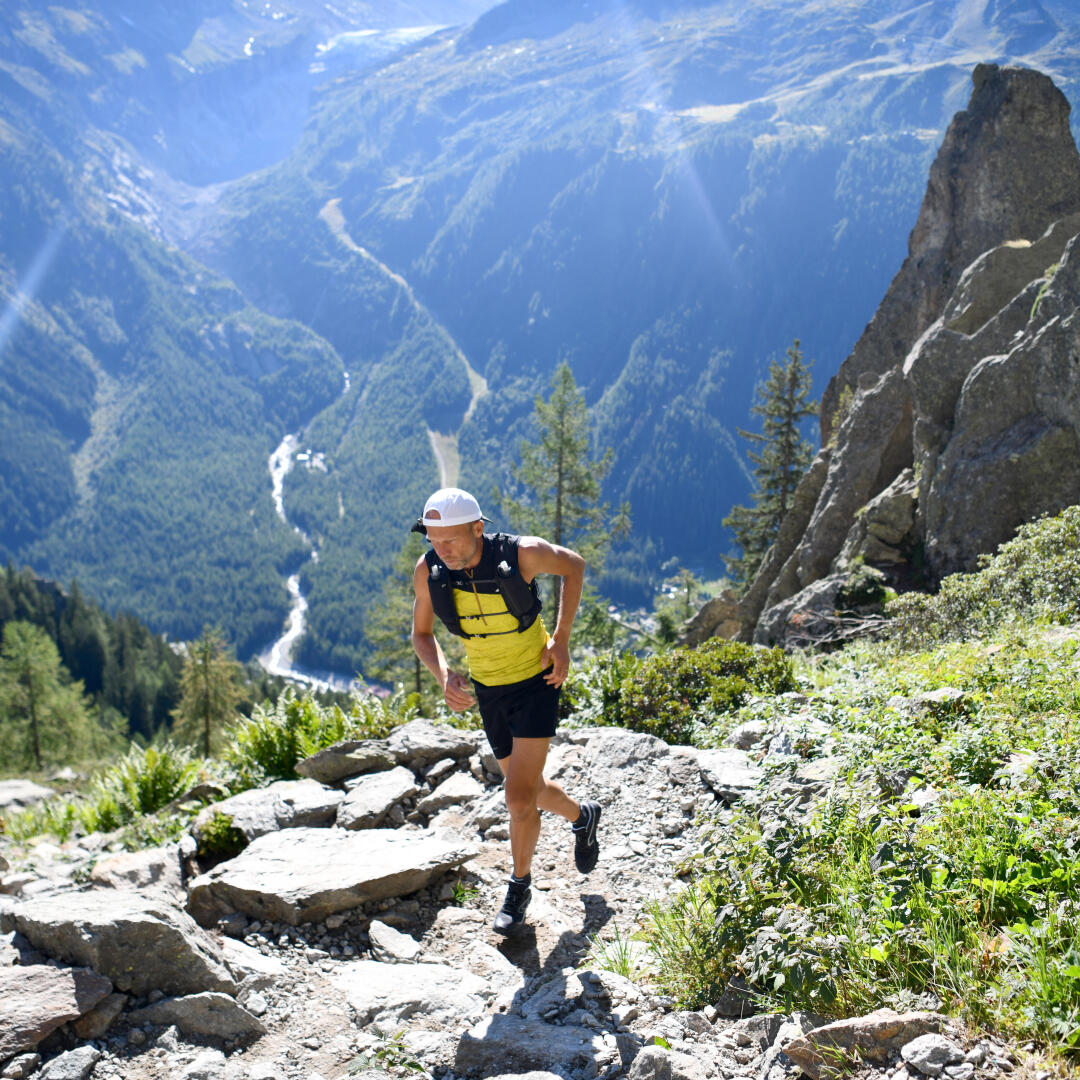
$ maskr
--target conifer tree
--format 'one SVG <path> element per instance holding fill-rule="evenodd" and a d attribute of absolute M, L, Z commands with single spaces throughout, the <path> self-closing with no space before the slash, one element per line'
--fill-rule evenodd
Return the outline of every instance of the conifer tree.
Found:
<path fill-rule="evenodd" d="M 410 533 L 394 561 L 391 573 L 385 581 L 382 596 L 369 611 L 365 631 L 371 650 L 367 669 L 372 678 L 391 683 L 401 682 L 409 692 L 433 695 L 436 684 L 420 661 L 411 644 L 411 629 L 414 594 L 413 587 L 413 574 L 417 561 L 428 546 L 418 533 Z"/>
<path fill-rule="evenodd" d="M 757 388 L 757 400 L 750 412 L 762 418 L 762 432 L 755 433 L 738 429 L 740 435 L 760 449 L 748 451 L 756 483 L 751 506 L 734 506 L 722 523 L 733 530 L 742 555 L 724 559 L 739 591 L 743 591 L 752 580 L 765 554 L 775 539 L 799 481 L 812 460 L 813 447 L 801 434 L 800 422 L 818 414 L 818 403 L 810 399 L 811 381 L 810 364 L 804 363 L 799 340 L 795 339 L 794 344 L 786 350 L 787 361 L 771 360 L 767 380 Z"/>
<path fill-rule="evenodd" d="M 241 694 L 239 683 L 242 675 L 241 665 L 229 655 L 220 631 L 207 626 L 199 638 L 189 644 L 181 679 L 181 699 L 173 714 L 177 737 L 190 742 L 198 742 L 205 757 L 210 757 L 223 726 L 232 718 Z"/>
<path fill-rule="evenodd" d="M 522 533 L 539 535 L 557 544 L 572 547 L 581 553 L 593 574 L 600 572 L 613 536 L 626 535 L 630 529 L 629 504 L 624 503 L 610 519 L 608 504 L 600 502 L 601 482 L 611 466 L 612 452 L 609 448 L 599 460 L 591 457 L 589 423 L 584 397 L 567 362 L 563 360 L 553 376 L 549 398 L 536 397 L 532 418 L 539 435 L 537 442 L 521 441 L 520 464 L 511 469 L 514 479 L 530 493 L 519 500 L 501 493 L 498 502 Z M 550 628 L 557 622 L 560 599 L 557 584 L 552 588 Z"/>
<path fill-rule="evenodd" d="M 56 645 L 44 630 L 22 619 L 5 623 L 0 655 L 0 742 L 8 762 L 16 765 L 31 764 L 40 770 L 46 762 L 70 762 L 82 760 L 92 741 L 92 726 L 81 682 L 71 682 L 62 664 Z"/>

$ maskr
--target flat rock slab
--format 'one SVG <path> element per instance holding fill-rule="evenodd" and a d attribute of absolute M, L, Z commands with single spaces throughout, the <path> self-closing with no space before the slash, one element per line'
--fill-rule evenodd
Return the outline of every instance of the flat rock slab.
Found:
<path fill-rule="evenodd" d="M 396 759 L 387 748 L 385 740 L 369 740 L 344 741 L 322 750 L 296 764 L 295 771 L 301 776 L 313 779 L 325 785 L 334 785 L 349 777 L 389 769 L 396 765 Z"/>
<path fill-rule="evenodd" d="M 393 807 L 403 800 L 417 794 L 419 790 L 413 773 L 402 765 L 386 771 L 360 777 L 338 807 L 336 823 L 339 827 L 353 830 L 373 828 L 382 823 Z"/>
<path fill-rule="evenodd" d="M 734 747 L 698 751 L 698 761 L 702 777 L 718 798 L 729 804 L 737 801 L 758 786 L 764 777 L 763 770 L 752 761 L 747 753 Z"/>
<path fill-rule="evenodd" d="M 113 990 L 109 980 L 91 971 L 80 969 L 61 969 L 46 965 L 0 967 L 0 1060 L 14 1054 L 33 1049 L 43 1038 L 62 1024 L 88 1013 Z"/>
<path fill-rule="evenodd" d="M 194 822 L 193 831 L 197 837 L 216 814 L 230 816 L 233 825 L 250 841 L 279 829 L 328 825 L 333 822 L 344 795 L 340 790 L 328 787 L 311 778 L 295 781 L 278 781 L 263 788 L 250 790 L 204 808 Z"/>
<path fill-rule="evenodd" d="M 509 1071 L 523 1072 L 556 1068 L 588 1080 L 597 1075 L 597 1062 L 606 1056 L 608 1050 L 600 1034 L 589 1029 L 572 1025 L 556 1026 L 537 1020 L 526 1020 L 509 1014 L 496 1014 L 486 1018 L 462 1035 L 453 1064 L 454 1073 L 462 1074 L 475 1070 L 477 1075 L 486 1076 Z"/>
<path fill-rule="evenodd" d="M 55 796 L 57 792 L 53 789 L 24 779 L 13 779 L 0 782 L 0 810 L 18 810 Z"/>
<path fill-rule="evenodd" d="M 322 920 L 332 913 L 348 910 L 370 900 L 404 896 L 426 886 L 430 881 L 478 854 L 475 846 L 460 837 L 438 831 L 410 832 L 387 829 L 352 831 L 341 829 L 289 829 L 258 838 L 239 856 L 214 868 L 190 883 L 189 910 L 206 926 L 225 913 L 239 910 L 257 919 L 296 924 Z"/>
<path fill-rule="evenodd" d="M 367 960 L 360 960 L 341 967 L 328 977 L 345 996 L 356 1013 L 358 1026 L 397 1024 L 415 1015 L 442 1026 L 474 1024 L 483 1014 L 495 990 L 485 979 L 461 969 L 437 963 L 388 964 Z"/>
<path fill-rule="evenodd" d="M 156 989 L 171 994 L 196 993 L 205 990 L 235 991 L 235 983 L 217 953 L 213 940 L 184 912 L 163 901 L 126 891 L 103 890 L 41 898 L 23 903 L 14 912 L 15 927 L 42 953 L 65 962 L 85 966 L 111 979 L 118 989 L 141 995 Z"/>
<path fill-rule="evenodd" d="M 387 748 L 401 764 L 408 763 L 414 768 L 433 763 L 444 757 L 458 758 L 467 757 L 476 752 L 478 743 L 477 733 L 469 732 L 443 725 L 437 725 L 428 720 L 421 719 L 412 721 L 393 730 L 387 740 Z"/>
<path fill-rule="evenodd" d="M 887 1007 L 866 1015 L 825 1024 L 787 1043 L 783 1050 L 812 1080 L 816 1080 L 845 1063 L 860 1060 L 883 1062 L 894 1052 L 922 1035 L 939 1032 L 943 1018 L 936 1013 L 920 1012 L 900 1014 Z"/>
<path fill-rule="evenodd" d="M 484 790 L 472 775 L 464 772 L 455 772 L 417 804 L 417 810 L 426 815 L 430 815 L 447 806 L 469 803 L 483 795 Z"/>
<path fill-rule="evenodd" d="M 96 862 L 90 873 L 90 881 L 95 885 L 112 888 L 134 889 L 143 891 L 155 889 L 182 897 L 182 886 L 178 846 L 174 845 L 106 856 Z"/>
<path fill-rule="evenodd" d="M 222 993 L 207 992 L 198 994 L 164 999 L 129 1014 L 130 1022 L 137 1025 L 148 1024 L 163 1026 L 175 1025 L 185 1034 L 226 1039 L 242 1038 L 264 1034 L 266 1030 L 261 1021 L 230 996 Z"/>

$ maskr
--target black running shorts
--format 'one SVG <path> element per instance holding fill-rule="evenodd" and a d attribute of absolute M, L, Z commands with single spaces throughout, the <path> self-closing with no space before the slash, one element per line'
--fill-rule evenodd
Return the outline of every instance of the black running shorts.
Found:
<path fill-rule="evenodd" d="M 495 757 L 500 760 L 509 756 L 513 748 L 513 738 L 551 738 L 556 734 L 560 688 L 549 685 L 543 678 L 553 669 L 549 668 L 533 677 L 511 684 L 489 686 L 473 680 L 478 705 L 487 738 Z"/>

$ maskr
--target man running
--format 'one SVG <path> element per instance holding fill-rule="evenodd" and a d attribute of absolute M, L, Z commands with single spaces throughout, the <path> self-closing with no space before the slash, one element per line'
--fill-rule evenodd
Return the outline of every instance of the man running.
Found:
<path fill-rule="evenodd" d="M 596 802 L 575 800 L 542 774 L 551 740 L 556 730 L 560 688 L 569 671 L 569 639 L 583 588 L 584 560 L 576 552 L 538 537 L 484 533 L 484 518 L 475 497 L 459 488 L 444 488 L 431 495 L 414 529 L 425 534 L 433 547 L 415 565 L 412 640 L 415 651 L 442 688 L 447 704 L 457 712 L 478 705 L 488 741 L 504 775 L 513 869 L 504 903 L 494 921 L 494 929 L 505 934 L 522 923 L 531 895 L 531 865 L 540 832 L 540 810 L 552 811 L 571 822 L 575 840 L 575 864 L 582 874 L 593 870 L 598 858 L 597 826 L 602 807 Z M 557 624 L 550 636 L 539 616 L 541 605 L 534 578 L 542 572 L 563 578 Z M 471 679 L 450 669 L 434 633 L 434 615 L 463 640 Z"/>

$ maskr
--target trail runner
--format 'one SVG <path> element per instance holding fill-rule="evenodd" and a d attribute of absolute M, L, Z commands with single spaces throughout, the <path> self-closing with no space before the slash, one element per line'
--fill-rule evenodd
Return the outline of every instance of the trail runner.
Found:
<path fill-rule="evenodd" d="M 560 690 L 569 670 L 569 639 L 581 596 L 585 564 L 580 554 L 539 537 L 484 533 L 485 521 L 475 497 L 459 488 L 443 488 L 431 495 L 414 529 L 426 535 L 432 547 L 415 565 L 412 647 L 442 688 L 446 702 L 455 712 L 478 706 L 491 749 L 504 775 L 513 868 L 503 906 L 494 919 L 494 930 L 507 934 L 522 924 L 531 898 L 531 866 L 539 835 L 542 809 L 560 815 L 572 824 L 576 868 L 583 874 L 595 868 L 600 850 L 596 831 L 602 808 L 596 801 L 575 801 L 556 783 L 542 775 L 550 742 L 556 731 Z M 542 572 L 563 578 L 557 624 L 550 635 L 539 615 L 541 606 L 535 580 Z M 462 637 L 468 662 L 468 676 L 450 669 L 433 631 L 436 614 L 450 632 Z"/>

